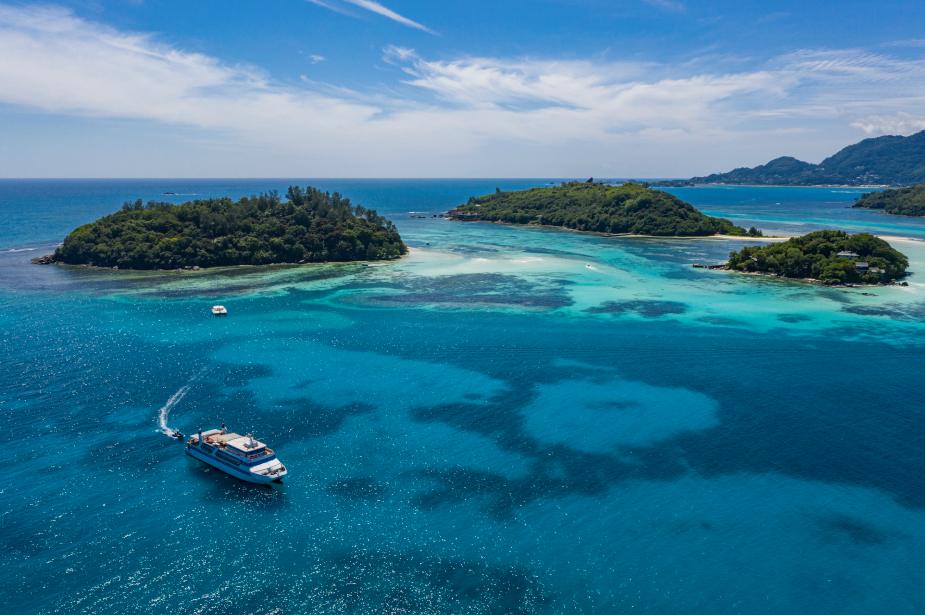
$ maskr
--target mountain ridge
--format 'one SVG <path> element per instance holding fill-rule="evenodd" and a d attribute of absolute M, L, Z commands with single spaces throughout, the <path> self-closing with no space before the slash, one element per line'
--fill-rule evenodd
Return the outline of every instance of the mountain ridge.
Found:
<path fill-rule="evenodd" d="M 740 167 L 724 173 L 717 173 L 674 182 L 665 182 L 660 185 L 732 184 L 746 185 L 849 185 L 853 186 L 870 185 L 906 186 L 925 182 L 925 130 L 908 136 L 889 135 L 869 138 L 847 146 L 817 164 L 809 163 L 790 156 L 782 156 L 756 167 Z"/>

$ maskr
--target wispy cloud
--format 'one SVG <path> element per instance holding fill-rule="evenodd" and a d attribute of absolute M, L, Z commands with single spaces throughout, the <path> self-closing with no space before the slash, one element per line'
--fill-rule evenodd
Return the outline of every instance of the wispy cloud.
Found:
<path fill-rule="evenodd" d="M 855 50 L 803 50 L 776 58 L 763 66 L 744 69 L 737 63 L 669 64 L 544 58 L 426 57 L 407 47 L 390 47 L 383 51 L 395 78 L 371 90 L 357 91 L 311 80 L 279 81 L 255 67 L 230 64 L 210 56 L 185 51 L 147 34 L 121 31 L 79 18 L 64 9 L 0 6 L 0 103 L 62 116 L 128 119 L 120 125 L 130 141 L 137 126 L 172 125 L 217 144 L 208 157 L 185 153 L 191 174 L 224 174 L 231 165 L 253 175 L 449 176 L 462 175 L 560 176 L 572 174 L 687 175 L 765 159 L 777 154 L 823 155 L 863 134 L 908 133 L 925 126 L 919 109 L 925 109 L 925 61 Z M 119 152 L 96 151 L 101 165 Z M 0 158 L 0 167 L 13 161 Z"/>
<path fill-rule="evenodd" d="M 679 0 L 644 0 L 645 3 L 665 11 L 680 13 L 686 12 L 687 8 L 685 4 Z"/>
<path fill-rule="evenodd" d="M 144 34 L 125 33 L 75 17 L 66 10 L 50 8 L 13 8 L 0 5 L 0 101 L 57 113 L 140 119 L 190 125 L 202 128 L 247 132 L 263 123 L 280 127 L 288 122 L 321 129 L 324 122 L 320 112 L 335 114 L 342 121 L 363 122 L 380 109 L 323 94 L 318 90 L 293 90 L 274 83 L 267 75 L 253 67 L 225 64 L 211 57 L 167 46 Z"/>
<path fill-rule="evenodd" d="M 914 39 L 907 39 L 887 42 L 882 45 L 884 47 L 905 47 L 918 48 L 925 47 L 925 38 L 916 38 Z"/>
<path fill-rule="evenodd" d="M 345 4 L 360 8 L 381 16 L 408 27 L 432 34 L 436 33 L 426 26 L 405 16 L 400 14 L 380 3 L 373 0 L 307 0 L 308 2 L 327 9 L 344 14 L 350 14 L 346 9 Z"/>
<path fill-rule="evenodd" d="M 329 0 L 305 0 L 309 3 L 345 15 L 352 15 L 352 13 L 335 0 L 327 1 Z"/>
<path fill-rule="evenodd" d="M 308 57 L 311 64 L 318 64 L 327 60 L 325 56 L 318 54 L 310 54 Z"/>
<path fill-rule="evenodd" d="M 701 74 L 680 78 L 673 74 L 670 67 L 644 62 L 597 62 L 578 60 L 559 61 L 530 59 L 508 60 L 480 57 L 472 57 L 447 61 L 422 59 L 413 49 L 389 47 L 384 50 L 384 60 L 400 65 L 408 78 L 405 83 L 433 92 L 445 101 L 479 107 L 502 106 L 512 102 L 523 101 L 549 106 L 559 106 L 580 110 L 591 110 L 618 104 L 622 97 L 639 95 L 644 92 L 652 96 L 652 103 L 659 99 L 669 103 L 680 90 L 696 83 L 695 98 L 685 97 L 680 105 L 691 106 L 697 97 L 707 100 L 720 100 L 735 94 L 759 91 L 782 96 L 785 84 L 780 81 L 780 76 L 764 71 L 730 74 Z"/>

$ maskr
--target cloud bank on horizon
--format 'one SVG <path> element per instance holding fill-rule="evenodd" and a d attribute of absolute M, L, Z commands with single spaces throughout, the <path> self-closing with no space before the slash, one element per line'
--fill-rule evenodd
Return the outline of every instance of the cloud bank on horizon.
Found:
<path fill-rule="evenodd" d="M 764 161 L 778 154 L 822 155 L 865 136 L 911 133 L 925 128 L 925 49 L 907 44 L 902 55 L 886 44 L 877 48 L 798 48 L 754 63 L 707 53 L 677 63 L 631 55 L 526 54 L 506 56 L 449 51 L 418 51 L 414 45 L 386 44 L 377 49 L 373 77 L 358 85 L 302 74 L 299 78 L 277 75 L 269 68 L 184 49 L 174 36 L 129 30 L 81 16 L 64 7 L 0 5 L 0 120 L 10 128 L 0 156 L 3 176 L 295 176 L 326 177 L 576 176 L 655 177 L 688 176 Z M 358 8 L 425 35 L 435 31 L 372 0 L 309 0 L 313 5 L 337 11 Z M 335 55 L 325 49 L 305 56 L 310 70 L 337 63 Z M 649 3 L 665 11 L 688 13 L 684 4 L 662 1 Z M 69 125 L 75 134 L 94 130 L 92 139 L 68 138 Z"/>

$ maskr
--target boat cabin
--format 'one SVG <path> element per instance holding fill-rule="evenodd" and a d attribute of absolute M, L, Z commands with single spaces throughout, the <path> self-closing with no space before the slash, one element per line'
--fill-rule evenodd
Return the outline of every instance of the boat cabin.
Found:
<path fill-rule="evenodd" d="M 246 463 L 252 463 L 257 461 L 265 462 L 274 456 L 274 451 L 267 447 L 265 443 L 258 441 L 249 434 L 243 436 L 239 434 L 222 430 L 212 429 L 190 438 L 192 443 L 199 446 L 199 435 L 203 438 L 201 448 L 209 448 L 216 449 L 220 452 L 232 455 L 237 459 Z"/>

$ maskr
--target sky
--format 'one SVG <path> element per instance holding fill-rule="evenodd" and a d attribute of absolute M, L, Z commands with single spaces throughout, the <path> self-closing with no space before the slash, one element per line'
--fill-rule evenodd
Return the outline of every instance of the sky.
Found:
<path fill-rule="evenodd" d="M 815 163 L 856 140 L 887 134 L 910 134 L 925 129 L 925 3 L 921 0 L 777 0 L 234 0 L 64 0 L 38 4 L 0 0 L 0 177 L 686 177 L 759 164 L 785 154 Z"/>

